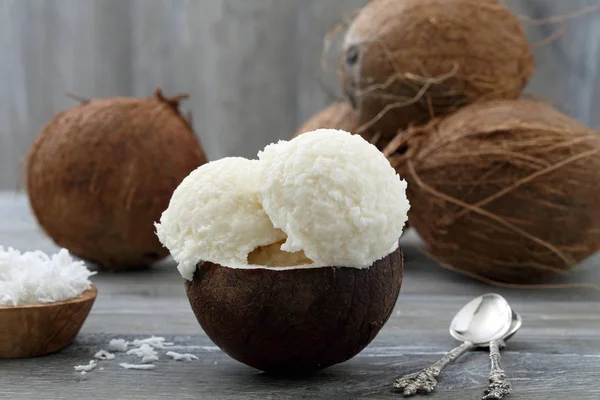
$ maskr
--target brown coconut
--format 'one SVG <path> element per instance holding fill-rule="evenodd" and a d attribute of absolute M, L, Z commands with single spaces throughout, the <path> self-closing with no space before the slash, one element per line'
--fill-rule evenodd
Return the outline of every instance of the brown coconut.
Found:
<path fill-rule="evenodd" d="M 365 128 L 374 128 L 383 133 L 384 139 L 391 140 L 399 129 L 428 122 L 432 117 L 444 115 L 466 104 L 489 99 L 517 99 L 533 71 L 533 57 L 523 28 L 518 18 L 506 6 L 495 0 L 371 0 L 359 13 L 349 27 L 344 40 L 341 73 L 341 81 L 347 97 L 358 112 L 358 124 Z"/>
<path fill-rule="evenodd" d="M 515 283 L 539 283 L 551 275 L 565 273 L 571 267 L 600 249 L 600 137 L 576 121 L 545 104 L 505 100 L 470 105 L 449 116 L 433 121 L 426 126 L 412 129 L 400 134 L 384 151 L 391 163 L 408 182 L 407 196 L 411 204 L 409 220 L 427 245 L 431 254 L 452 267 L 471 275 L 497 281 Z"/>
<path fill-rule="evenodd" d="M 192 281 L 186 281 L 186 292 L 193 310 L 201 326 L 212 341 L 231 357 L 245 364 L 263 371 L 281 374 L 304 373 L 320 369 L 349 360 L 366 347 L 375 337 L 391 315 L 400 291 L 403 270 L 402 251 L 398 249 L 366 269 L 339 267 L 252 269 L 231 268 L 208 262 L 199 265 Z M 264 251 L 256 251 L 249 256 L 250 262 L 263 261 L 268 266 L 281 265 L 281 260 L 273 259 Z M 301 263 L 304 257 L 295 260 Z"/>
<path fill-rule="evenodd" d="M 205 154 L 188 121 L 179 114 L 178 105 L 183 95 L 169 100 L 158 90 L 153 98 L 112 98 L 87 101 L 78 106 L 59 113 L 44 127 L 30 149 L 27 165 L 27 191 L 34 214 L 44 231 L 60 246 L 80 257 L 110 269 L 142 267 L 165 257 L 169 252 L 158 242 L 153 224 L 167 207 L 173 191 L 191 171 L 206 162 Z"/>

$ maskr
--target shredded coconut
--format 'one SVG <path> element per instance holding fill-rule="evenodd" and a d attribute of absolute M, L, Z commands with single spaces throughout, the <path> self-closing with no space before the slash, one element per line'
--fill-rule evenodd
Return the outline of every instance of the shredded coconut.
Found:
<path fill-rule="evenodd" d="M 156 355 L 152 355 L 150 356 L 143 356 L 142 359 L 142 363 L 145 364 L 149 364 L 159 360 L 159 357 Z"/>
<path fill-rule="evenodd" d="M 192 354 L 184 353 L 184 354 L 171 351 L 170 351 L 166 353 L 166 355 L 171 357 L 176 361 L 187 361 L 198 360 L 198 357 Z"/>
<path fill-rule="evenodd" d="M 80 365 L 74 366 L 74 370 L 78 372 L 90 372 L 95 368 L 97 367 L 97 364 L 95 360 L 90 360 L 89 364 L 85 365 Z"/>
<path fill-rule="evenodd" d="M 126 351 L 129 344 L 129 342 L 123 339 L 111 339 L 109 343 L 109 350 L 113 351 L 124 352 Z"/>
<path fill-rule="evenodd" d="M 139 348 L 135 348 L 127 351 L 126 355 L 134 355 L 142 358 L 142 363 L 147 364 L 158 360 L 158 354 L 153 347 L 148 344 L 142 344 Z"/>
<path fill-rule="evenodd" d="M 115 355 L 104 350 L 100 350 L 93 356 L 97 359 L 102 360 L 111 360 L 115 358 Z"/>
<path fill-rule="evenodd" d="M 137 364 L 123 363 L 118 364 L 123 368 L 125 369 L 144 370 L 150 370 L 155 368 L 155 364 Z"/>
<path fill-rule="evenodd" d="M 258 246 L 264 246 L 285 238 L 285 234 L 281 230 L 275 229 L 259 202 L 260 175 L 262 170 L 261 163 L 257 160 L 250 160 L 238 157 L 227 157 L 202 165 L 185 178 L 173 193 L 168 207 L 161 216 L 160 223 L 156 223 L 156 235 L 178 263 L 178 269 L 185 279 L 192 280 L 197 264 L 200 260 L 215 262 L 222 265 L 247 264 L 247 255 Z"/>
<path fill-rule="evenodd" d="M 89 277 L 96 273 L 87 269 L 84 262 L 74 260 L 66 249 L 62 249 L 56 254 L 50 256 L 41 251 L 21 252 L 10 247 L 6 250 L 0 245 L 0 306 L 18 306 L 57 302 L 66 300 L 80 296 L 85 291 L 91 288 Z"/>
<path fill-rule="evenodd" d="M 133 341 L 133 345 L 136 346 L 140 346 L 146 344 L 158 349 L 164 349 L 165 346 L 171 346 L 175 343 L 170 342 L 166 342 L 166 339 L 163 337 L 158 337 L 152 336 L 152 337 L 144 339 L 136 339 Z"/>

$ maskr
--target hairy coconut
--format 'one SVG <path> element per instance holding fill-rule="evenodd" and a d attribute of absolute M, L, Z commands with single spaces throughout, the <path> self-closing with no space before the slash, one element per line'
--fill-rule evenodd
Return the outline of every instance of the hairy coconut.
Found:
<path fill-rule="evenodd" d="M 268 268 L 281 264 L 283 252 L 271 249 L 258 251 L 248 257 L 251 262 L 260 260 L 268 265 L 261 268 L 233 268 L 208 262 L 199 264 L 192 281 L 186 281 L 186 293 L 198 321 L 211 340 L 234 359 L 260 370 L 277 373 L 302 373 L 320 369 L 348 360 L 365 348 L 375 337 L 388 319 L 395 305 L 401 287 L 403 266 L 401 248 L 397 249 L 368 268 L 326 267 Z M 292 256 L 296 262 L 282 262 L 287 265 L 307 261 L 300 253 Z M 275 253 L 275 259 L 269 260 L 269 254 Z"/>
<path fill-rule="evenodd" d="M 407 195 L 411 204 L 409 221 L 429 247 L 431 254 L 453 267 L 471 275 L 510 283 L 537 283 L 556 273 L 566 273 L 569 268 L 600 249 L 600 137 L 576 121 L 545 104 L 512 100 L 504 100 L 470 105 L 446 117 L 432 121 L 427 126 L 410 129 L 398 135 L 384 151 L 391 163 L 408 182 Z"/>
<path fill-rule="evenodd" d="M 448 113 L 463 105 L 483 100 L 518 98 L 533 71 L 533 57 L 520 20 L 506 6 L 495 0 L 372 0 L 362 9 L 349 27 L 344 39 L 341 78 L 344 91 L 358 113 L 358 124 L 364 128 L 373 128 L 382 132 L 385 139 L 391 140 L 399 129 L 427 122 L 433 117 Z"/>
<path fill-rule="evenodd" d="M 204 152 L 188 121 L 178 113 L 178 104 L 183 95 L 172 99 L 165 98 L 158 89 L 154 98 L 112 98 L 87 101 L 78 106 L 59 113 L 44 127 L 30 149 L 27 165 L 27 191 L 32 209 L 41 227 L 59 246 L 64 247 L 76 255 L 110 269 L 121 269 L 145 266 L 166 256 L 168 252 L 156 238 L 153 224 L 167 207 L 172 194 L 184 177 L 207 161 Z"/>

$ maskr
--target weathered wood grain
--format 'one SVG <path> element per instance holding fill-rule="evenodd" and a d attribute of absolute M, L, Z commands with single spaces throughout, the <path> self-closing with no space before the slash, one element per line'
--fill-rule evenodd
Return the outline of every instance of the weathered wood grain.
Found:
<path fill-rule="evenodd" d="M 165 356 L 165 351 L 159 351 L 159 360 L 154 371 L 125 371 L 117 365 L 122 362 L 138 363 L 137 357 L 118 354 L 115 360 L 98 362 L 102 370 L 97 369 L 83 377 L 72 370 L 74 365 L 87 363 L 98 349 L 104 348 L 112 335 L 83 334 L 75 345 L 60 353 L 47 358 L 7 362 L 0 364 L 0 394 L 9 399 L 29 399 L 43 393 L 44 399 L 100 398 L 123 399 L 163 399 L 173 397 L 179 399 L 282 399 L 315 398 L 321 399 L 346 398 L 390 399 L 403 397 L 390 389 L 390 383 L 397 375 L 415 371 L 440 357 L 442 353 L 427 347 L 414 347 L 391 353 L 379 352 L 375 344 L 347 363 L 332 367 L 314 376 L 289 379 L 268 376 L 233 361 L 213 346 L 204 335 L 184 336 L 166 336 L 175 343 L 174 351 L 193 353 L 199 357 L 198 361 L 176 362 Z M 540 400 L 573 398 L 590 400 L 599 398 L 600 388 L 592 379 L 597 369 L 598 355 L 558 354 L 545 353 L 533 354 L 509 350 L 503 351 L 503 362 L 515 386 L 514 399 Z M 473 352 L 450 366 L 441 377 L 437 392 L 427 397 L 434 399 L 459 400 L 479 399 L 487 381 L 488 360 L 484 352 Z M 139 336 L 115 335 L 129 340 Z"/>
<path fill-rule="evenodd" d="M 149 270 L 117 274 L 102 271 L 91 279 L 98 286 L 99 294 L 93 309 L 74 345 L 59 353 L 42 358 L 0 361 L 0 399 L 22 400 L 34 398 L 47 399 L 209 399 L 354 399 L 355 398 L 386 399 L 403 398 L 391 390 L 391 382 L 398 375 L 413 372 L 438 359 L 445 352 L 457 344 L 447 332 L 449 322 L 455 312 L 472 297 L 490 291 L 501 292 L 524 318 L 524 326 L 503 351 L 503 363 L 516 389 L 511 399 L 548 400 L 570 398 L 588 400 L 600 399 L 600 382 L 597 377 L 600 349 L 600 294 L 587 290 L 510 290 L 490 287 L 441 269 L 419 252 L 420 241 L 412 231 L 402 238 L 406 258 L 404 282 L 400 297 L 392 316 L 373 343 L 354 359 L 310 377 L 287 379 L 269 377 L 234 361 L 214 346 L 198 326 L 184 293 L 183 282 L 170 259 Z M 96 369 L 83 377 L 72 369 L 74 365 L 86 364 L 97 350 L 106 349 L 111 337 L 141 338 L 153 335 L 164 336 L 176 343 L 173 351 L 197 354 L 199 361 L 175 362 L 161 353 L 154 371 L 127 371 L 117 366 L 121 362 L 136 362 L 136 357 L 119 355 L 116 360 L 99 362 L 103 370 Z M 22 194 L 2 193 L 0 197 L 0 245 L 17 247 L 22 250 L 41 249 L 48 252 L 56 251 L 56 246 L 39 231 Z M 488 358 L 486 352 L 479 351 L 467 355 L 443 372 L 437 392 L 427 397 L 432 399 L 459 400 L 479 399 L 487 384 Z M 585 262 L 567 281 L 600 283 L 600 255 Z"/>

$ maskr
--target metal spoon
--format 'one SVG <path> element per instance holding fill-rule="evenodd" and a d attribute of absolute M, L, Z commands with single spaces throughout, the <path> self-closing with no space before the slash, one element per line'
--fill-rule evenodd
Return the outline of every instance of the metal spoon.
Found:
<path fill-rule="evenodd" d="M 460 337 L 463 343 L 446 354 L 442 359 L 420 371 L 397 379 L 394 383 L 394 388 L 402 390 L 405 396 L 410 396 L 420 392 L 431 393 L 438 383 L 436 379 L 444 368 L 468 351 L 478 347 L 485 347 L 494 342 L 506 338 L 511 334 L 513 325 L 513 313 L 509 304 L 502 296 L 491 293 L 477 297 L 466 304 L 454 317 L 450 325 L 450 332 L 454 338 Z"/>
<path fill-rule="evenodd" d="M 505 378 L 505 373 L 501 364 L 500 349 L 506 346 L 505 341 L 511 338 L 518 330 L 522 324 L 522 319 L 520 315 L 513 310 L 511 331 L 507 337 L 501 340 L 492 341 L 489 345 L 490 349 L 491 371 L 490 370 L 489 381 L 490 383 L 484 393 L 482 400 L 500 400 L 512 392 L 512 385 Z"/>

